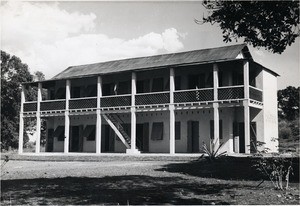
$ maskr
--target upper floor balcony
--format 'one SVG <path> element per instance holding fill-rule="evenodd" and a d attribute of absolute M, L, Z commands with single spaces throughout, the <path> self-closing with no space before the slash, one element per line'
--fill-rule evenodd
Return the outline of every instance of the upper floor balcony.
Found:
<path fill-rule="evenodd" d="M 206 103 L 206 104 L 214 102 L 227 102 L 240 101 L 245 99 L 244 92 L 244 87 L 242 84 L 237 86 L 232 86 L 220 87 L 217 89 L 218 99 L 214 100 L 214 88 L 207 88 L 183 90 L 178 90 L 173 92 L 174 98 L 173 104 L 177 105 L 184 104 Z M 171 94 L 170 90 L 165 92 L 159 92 L 141 93 L 133 95 L 129 94 L 123 95 L 113 95 L 100 97 L 100 109 L 122 109 L 132 107 L 132 97 L 134 95 L 135 107 L 156 106 L 165 106 L 171 104 L 170 99 Z M 97 109 L 97 97 L 85 97 L 83 98 L 72 98 L 68 100 L 69 110 L 92 109 Z M 45 100 L 40 102 L 40 112 L 49 111 L 59 111 L 66 110 L 66 99 L 59 99 L 57 100 Z M 263 103 L 263 93 L 260 89 L 250 86 L 249 87 L 249 99 L 259 103 Z M 32 101 L 30 102 L 24 102 L 23 107 L 24 112 L 37 112 L 37 101 Z"/>
<path fill-rule="evenodd" d="M 213 64 L 184 67 L 179 67 L 172 70 L 172 75 L 168 69 L 149 70 L 138 72 L 129 72 L 121 74 L 107 75 L 103 77 L 97 76 L 73 79 L 69 80 L 56 80 L 39 83 L 37 89 L 38 96 L 36 100 L 32 101 L 23 101 L 23 113 L 40 111 L 41 112 L 63 112 L 67 110 L 73 112 L 80 110 L 120 110 L 129 109 L 133 107 L 137 108 L 154 107 L 168 107 L 168 105 L 182 106 L 183 105 L 190 105 L 211 104 L 216 101 L 221 104 L 225 103 L 240 102 L 246 99 L 256 104 L 261 106 L 263 102 L 262 79 L 259 68 L 250 65 L 246 75 L 243 62 L 226 62 L 218 65 L 218 69 L 215 70 Z"/>

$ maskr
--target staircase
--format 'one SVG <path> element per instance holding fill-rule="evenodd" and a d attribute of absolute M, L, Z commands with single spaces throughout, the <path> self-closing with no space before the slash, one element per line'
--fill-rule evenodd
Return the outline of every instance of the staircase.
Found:
<path fill-rule="evenodd" d="M 126 132 L 120 122 L 122 122 L 120 118 L 116 115 L 118 114 L 112 115 L 114 114 L 110 114 L 106 113 L 108 114 L 102 114 L 102 115 L 107 122 L 115 132 L 120 139 L 126 147 L 128 149 L 132 148 L 131 147 L 131 138 Z"/>

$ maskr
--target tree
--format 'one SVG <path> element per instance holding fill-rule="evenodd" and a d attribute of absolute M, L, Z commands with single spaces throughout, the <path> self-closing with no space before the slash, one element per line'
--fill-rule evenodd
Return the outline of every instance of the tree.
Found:
<path fill-rule="evenodd" d="M 11 56 L 5 52 L 1 50 L 1 143 L 3 148 L 6 149 L 10 146 L 14 148 L 18 147 L 18 140 L 19 118 L 20 104 L 21 96 L 20 98 L 21 90 L 21 82 L 28 82 L 32 81 L 32 76 L 29 71 L 27 65 L 21 62 L 19 58 L 15 56 Z M 25 142 L 29 140 L 25 132 Z"/>
<path fill-rule="evenodd" d="M 203 17 L 202 21 L 194 20 L 198 23 L 212 23 L 210 24 L 218 23 L 223 31 L 223 41 L 227 43 L 232 41 L 232 39 L 244 38 L 244 42 L 252 45 L 255 47 L 264 47 L 268 50 L 274 53 L 282 53 L 286 48 L 286 47 L 291 45 L 300 34 L 299 27 L 299 1 L 225 1 L 215 0 L 217 1 L 205 0 L 202 5 L 209 11 L 208 17 Z"/>
<path fill-rule="evenodd" d="M 27 64 L 22 63 L 21 59 L 15 56 L 12 56 L 5 52 L 1 50 L 1 144 L 4 149 L 8 149 L 10 145 L 13 149 L 18 147 L 19 120 L 19 116 L 21 101 L 21 82 L 32 82 L 34 76 L 30 74 Z M 36 90 L 32 88 L 28 88 L 26 95 L 27 100 L 35 100 L 37 95 Z M 33 125 L 29 122 L 25 121 L 24 134 L 24 143 L 26 143 L 29 139 L 26 131 L 30 130 Z M 39 78 L 44 78 L 44 74 L 38 71 L 34 74 Z"/>
<path fill-rule="evenodd" d="M 299 105 L 300 107 L 299 99 L 300 87 L 297 88 L 290 86 L 286 88 L 278 91 L 278 105 L 279 127 L 279 137 L 283 139 L 292 139 L 297 140 L 299 137 Z"/>
<path fill-rule="evenodd" d="M 299 118 L 299 99 L 300 87 L 296 88 L 296 87 L 289 86 L 286 88 L 278 91 L 277 97 L 278 95 L 278 99 L 279 117 L 280 117 L 289 121 L 291 121 L 295 120 Z"/>

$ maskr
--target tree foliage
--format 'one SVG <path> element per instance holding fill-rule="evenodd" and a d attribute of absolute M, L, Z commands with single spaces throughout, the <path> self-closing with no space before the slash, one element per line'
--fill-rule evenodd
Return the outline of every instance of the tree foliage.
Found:
<path fill-rule="evenodd" d="M 297 88 L 295 87 L 290 86 L 286 88 L 278 91 L 278 105 L 279 127 L 279 137 L 282 139 L 290 139 L 295 140 L 299 139 L 299 108 L 300 104 L 299 99 L 300 87 Z"/>
<path fill-rule="evenodd" d="M 14 148 L 18 147 L 18 140 L 19 118 L 20 105 L 21 97 L 20 98 L 21 91 L 21 82 L 28 82 L 32 81 L 32 76 L 29 71 L 27 65 L 21 62 L 19 58 L 15 56 L 11 56 L 5 52 L 1 50 L 1 140 L 2 146 L 6 149 L 10 146 Z M 25 132 L 25 141 L 29 140 Z"/>
<path fill-rule="evenodd" d="M 1 144 L 4 149 L 8 149 L 9 145 L 13 148 L 18 148 L 19 119 L 19 115 L 21 102 L 21 82 L 32 82 L 34 76 L 30 74 L 27 64 L 22 63 L 21 59 L 15 56 L 12 56 L 5 52 L 1 50 Z M 27 100 L 35 100 L 37 95 L 36 90 L 32 88 L 28 88 L 26 95 Z M 27 131 L 31 128 L 33 124 L 25 121 L 24 134 L 24 144 L 28 141 Z M 37 71 L 39 77 L 44 77 L 43 73 Z"/>
<path fill-rule="evenodd" d="M 279 117 L 290 121 L 295 120 L 299 118 L 299 99 L 300 87 L 297 88 L 295 87 L 290 86 L 286 88 L 278 91 L 278 95 L 277 93 L 278 99 Z"/>
<path fill-rule="evenodd" d="M 215 0 L 217 1 L 205 0 L 203 4 L 206 9 L 208 9 L 209 13 L 207 17 L 203 17 L 202 21 L 195 20 L 198 23 L 212 23 L 210 24 L 218 23 L 223 31 L 223 42 L 230 42 L 234 39 L 243 38 L 245 43 L 249 43 L 255 47 L 264 47 L 268 50 L 274 53 L 282 53 L 286 48 L 286 47 L 291 45 L 299 35 L 299 1 L 225 1 Z"/>

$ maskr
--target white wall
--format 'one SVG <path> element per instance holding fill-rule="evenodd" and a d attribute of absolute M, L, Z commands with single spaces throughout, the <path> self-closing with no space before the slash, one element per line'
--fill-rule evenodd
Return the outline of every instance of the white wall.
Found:
<path fill-rule="evenodd" d="M 276 76 L 275 76 L 269 72 L 264 70 L 263 73 L 263 98 L 264 108 L 263 112 L 264 124 L 264 142 L 266 143 L 266 147 L 268 147 L 273 152 L 277 152 L 278 150 L 278 140 L 273 141 L 271 140 L 278 139 L 278 117 L 277 96 L 277 80 Z"/>

